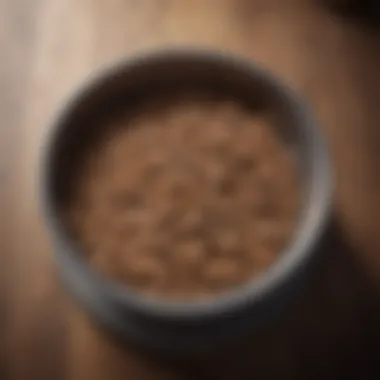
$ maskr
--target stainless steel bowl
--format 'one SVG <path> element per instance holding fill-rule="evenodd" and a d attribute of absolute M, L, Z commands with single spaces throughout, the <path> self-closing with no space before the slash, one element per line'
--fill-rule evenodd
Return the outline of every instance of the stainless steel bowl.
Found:
<path fill-rule="evenodd" d="M 303 286 L 315 264 L 315 260 L 321 253 L 321 244 L 330 214 L 332 187 L 329 158 L 319 129 L 311 113 L 302 99 L 271 74 L 253 63 L 227 53 L 188 48 L 172 50 L 156 51 L 132 57 L 103 70 L 85 82 L 64 107 L 54 122 L 43 159 L 42 198 L 47 224 L 52 232 L 55 249 L 55 256 L 65 282 L 70 289 L 95 318 L 120 336 L 148 348 L 175 354 L 184 354 L 202 352 L 215 348 L 259 328 L 281 312 Z M 64 225 L 60 211 L 64 206 L 69 190 L 69 184 L 81 152 L 92 138 L 94 122 L 102 112 L 111 112 L 113 108 L 121 105 L 131 107 L 149 97 L 160 96 L 163 92 L 195 87 L 218 93 L 225 92 L 234 96 L 249 105 L 260 105 L 272 109 L 281 121 L 278 126 L 279 132 L 295 153 L 302 182 L 303 202 L 299 223 L 293 239 L 274 264 L 262 275 L 241 287 L 206 301 L 192 302 L 172 302 L 149 298 L 127 287 L 103 278 L 90 267 L 68 232 Z"/>

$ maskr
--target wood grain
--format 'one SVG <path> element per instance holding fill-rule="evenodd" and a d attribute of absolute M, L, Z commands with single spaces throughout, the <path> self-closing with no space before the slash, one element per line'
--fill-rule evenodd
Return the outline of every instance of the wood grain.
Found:
<path fill-rule="evenodd" d="M 376 319 L 380 314 L 377 306 L 380 277 L 380 235 L 377 230 L 380 180 L 376 174 L 380 143 L 378 98 L 380 83 L 377 73 L 380 62 L 380 39 L 368 30 L 342 20 L 319 7 L 317 1 L 297 0 L 53 0 L 5 0 L 0 3 L 0 44 L 4 58 L 0 67 L 0 110 L 2 117 L 0 132 L 0 173 L 3 185 L 0 190 L 0 208 L 3 216 L 0 228 L 1 249 L 0 284 L 0 334 L 5 337 L 0 344 L 0 378 L 19 379 L 163 379 L 229 375 L 218 362 L 182 364 L 182 371 L 151 361 L 130 348 L 121 348 L 95 327 L 79 307 L 66 299 L 65 292 L 60 288 L 51 258 L 50 246 L 38 206 L 38 162 L 50 121 L 65 96 L 89 73 L 114 60 L 146 49 L 187 44 L 229 50 L 256 60 L 275 72 L 308 99 L 329 141 L 335 166 L 336 182 L 336 216 L 346 244 L 338 244 L 306 295 L 272 332 L 267 332 L 249 352 L 257 359 L 234 365 L 234 373 L 267 374 L 268 378 L 344 378 L 345 374 L 362 375 L 368 363 L 363 357 L 371 357 L 376 350 L 376 340 L 367 340 L 378 333 Z M 372 286 L 365 284 L 370 278 Z"/>

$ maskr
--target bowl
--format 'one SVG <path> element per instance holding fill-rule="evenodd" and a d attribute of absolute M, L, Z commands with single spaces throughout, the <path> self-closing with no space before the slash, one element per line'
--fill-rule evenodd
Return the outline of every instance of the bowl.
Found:
<path fill-rule="evenodd" d="M 320 131 L 309 109 L 301 98 L 270 73 L 254 63 L 228 53 L 192 48 L 153 51 L 131 57 L 101 70 L 84 82 L 63 107 L 55 119 L 49 135 L 42 159 L 42 200 L 44 216 L 53 238 L 54 255 L 64 282 L 81 303 L 100 324 L 128 341 L 151 350 L 172 354 L 191 355 L 216 349 L 260 329 L 282 313 L 305 285 L 323 250 L 321 246 L 330 217 L 332 186 L 329 157 Z M 93 138 L 94 123 L 102 113 L 110 113 L 116 107 L 124 106 L 131 107 L 149 97 L 159 96 L 164 92 L 186 88 L 199 88 L 218 93 L 225 92 L 248 104 L 260 104 L 271 109 L 282 122 L 276 127 L 294 152 L 301 181 L 302 201 L 300 216 L 293 238 L 274 264 L 264 273 L 245 285 L 210 299 L 201 301 L 168 301 L 150 298 L 126 286 L 115 283 L 103 277 L 92 269 L 65 226 L 61 211 L 69 192 L 70 180 L 80 159 L 79 155 Z"/>

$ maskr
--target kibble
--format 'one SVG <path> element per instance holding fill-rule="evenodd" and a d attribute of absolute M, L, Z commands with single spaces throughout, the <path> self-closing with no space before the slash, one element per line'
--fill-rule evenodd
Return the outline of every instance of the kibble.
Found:
<path fill-rule="evenodd" d="M 84 156 L 67 212 L 67 224 L 92 266 L 105 276 L 152 296 L 170 299 L 194 299 L 212 296 L 244 284 L 262 273 L 275 262 L 290 240 L 297 220 L 300 194 L 296 167 L 291 151 L 276 132 L 270 111 L 251 110 L 231 99 L 213 100 L 195 96 L 148 102 L 136 110 L 135 115 L 129 113 L 110 122 L 109 131 L 88 155 Z"/>

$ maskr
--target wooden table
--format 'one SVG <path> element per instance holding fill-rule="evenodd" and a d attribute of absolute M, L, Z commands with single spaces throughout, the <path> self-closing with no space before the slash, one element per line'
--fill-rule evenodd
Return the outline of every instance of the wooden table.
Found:
<path fill-rule="evenodd" d="M 0 131 L 0 201 L 1 213 L 0 236 L 0 379 L 71 379 L 76 380 L 153 379 L 228 378 L 229 372 L 224 363 L 231 359 L 233 371 L 254 378 L 292 379 L 349 378 L 378 378 L 379 370 L 371 377 L 369 367 L 379 354 L 380 231 L 378 227 L 380 177 L 378 169 L 380 154 L 380 74 L 380 40 L 373 32 L 332 15 L 311 0 L 1 0 L 0 5 L 0 113 L 2 121 Z M 321 269 L 299 302 L 269 331 L 263 331 L 236 361 L 231 352 L 203 363 L 163 364 L 148 358 L 129 347 L 120 347 L 95 327 L 78 306 L 71 302 L 57 280 L 57 274 L 51 262 L 51 250 L 38 209 L 38 157 L 51 117 L 67 92 L 91 71 L 117 58 L 153 47 L 196 44 L 230 50 L 261 62 L 306 96 L 314 110 L 329 141 L 336 170 L 335 229 L 342 231 Z"/>

